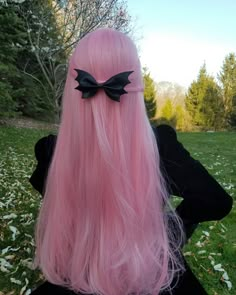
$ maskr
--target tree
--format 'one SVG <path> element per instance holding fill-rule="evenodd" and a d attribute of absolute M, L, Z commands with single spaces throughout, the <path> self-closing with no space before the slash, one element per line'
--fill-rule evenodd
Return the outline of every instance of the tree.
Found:
<path fill-rule="evenodd" d="M 22 86 L 21 79 L 21 75 L 18 69 L 15 64 L 20 48 L 24 42 L 25 35 L 23 31 L 23 24 L 21 20 L 17 15 L 15 5 L 13 5 L 10 7 L 4 3 L 0 3 L 0 67 L 0 116 L 9 116 L 14 115 L 17 110 L 17 106 L 16 97 L 21 94 L 24 90 Z"/>
<path fill-rule="evenodd" d="M 224 108 L 223 99 L 219 86 L 217 85 L 212 77 L 209 77 L 208 84 L 205 93 L 203 97 L 201 109 L 203 124 L 205 128 L 209 129 L 214 128 L 212 129 L 217 130 L 223 127 L 224 127 Z"/>
<path fill-rule="evenodd" d="M 192 82 L 187 92 L 187 93 L 185 101 L 186 107 L 191 117 L 194 124 L 194 125 L 198 126 L 202 126 L 203 124 L 203 120 L 201 111 L 203 98 L 204 97 L 207 86 L 208 77 L 205 62 L 202 67 L 200 69 L 199 74 L 197 80 Z"/>
<path fill-rule="evenodd" d="M 63 1 L 57 0 L 37 1 L 28 1 L 23 5 L 19 6 L 19 12 L 25 20 L 26 29 L 28 37 L 28 44 L 41 73 L 35 73 L 28 62 L 24 69 L 24 73 L 40 84 L 44 94 L 45 98 L 52 107 L 58 112 L 60 107 L 60 101 L 65 80 L 65 75 L 66 67 L 65 63 L 68 56 L 78 41 L 88 33 L 100 27 L 111 27 L 128 33 L 132 30 L 129 25 L 131 20 L 126 7 L 126 3 L 119 0 L 65 0 Z"/>
<path fill-rule="evenodd" d="M 25 115 L 43 118 L 42 117 L 47 113 L 51 118 L 54 113 L 59 113 L 60 109 L 60 103 L 66 75 L 66 63 L 69 55 L 79 40 L 88 33 L 100 27 L 112 27 L 127 33 L 131 32 L 131 19 L 128 13 L 127 14 L 126 0 L 37 0 L 33 1 L 27 0 L 1 0 L 0 5 L 1 11 L 8 11 L 11 17 L 6 17 L 7 13 L 0 21 L 1 31 L 0 42 L 1 40 L 1 49 L 10 48 L 8 52 L 1 56 L 2 66 L 0 65 L 1 75 L 3 72 L 3 77 L 0 81 L 0 90 L 1 96 L 0 107 L 7 110 L 10 108 L 21 112 Z M 21 25 L 20 32 L 24 33 L 23 42 L 15 40 L 8 36 L 8 32 L 19 31 L 16 19 Z M 17 88 L 24 90 L 13 97 L 12 92 L 14 85 L 21 86 Z M 10 52 L 11 61 L 9 65 L 5 56 Z M 14 79 L 8 79 L 11 72 L 15 74 Z M 11 52 L 13 45 L 17 49 L 15 53 Z M 15 70 L 8 70 L 11 63 Z M 21 35 L 14 33 L 19 39 Z M 6 77 L 9 82 L 3 81 Z M 19 77 L 16 79 L 16 72 Z"/>
<path fill-rule="evenodd" d="M 164 124 L 170 125 L 171 126 L 175 128 L 176 128 L 176 118 L 173 105 L 172 100 L 168 98 L 166 100 L 159 113 L 159 115 L 156 121 L 157 123 L 157 125 Z"/>
<path fill-rule="evenodd" d="M 223 64 L 221 72 L 219 73 L 218 78 L 221 84 L 223 96 L 225 113 L 225 117 L 226 121 L 228 124 L 232 124 L 232 119 L 231 121 L 232 114 L 234 111 L 233 99 L 236 95 L 236 56 L 234 53 L 230 53 L 230 54 L 226 56 L 224 61 Z"/>
<path fill-rule="evenodd" d="M 224 123 L 223 117 L 224 111 L 223 99 L 219 87 L 212 76 L 208 75 L 206 69 L 205 63 L 200 69 L 199 74 L 197 80 L 192 82 L 188 90 L 185 101 L 186 107 L 191 117 L 193 124 L 198 127 L 211 128 L 217 129 L 223 127 Z"/>
<path fill-rule="evenodd" d="M 170 119 L 172 118 L 174 114 L 174 110 L 172 101 L 169 99 L 167 99 L 164 105 L 161 110 L 161 117 L 162 117 L 168 120 L 172 120 Z"/>
<path fill-rule="evenodd" d="M 188 112 L 187 111 L 182 105 L 178 104 L 177 106 L 176 104 L 174 116 L 176 121 L 176 129 L 179 130 L 183 131 L 187 131 L 191 130 L 191 119 Z"/>
<path fill-rule="evenodd" d="M 229 117 L 229 123 L 232 128 L 236 129 L 236 96 L 234 96 L 233 99 L 232 106 L 232 110 Z"/>
<path fill-rule="evenodd" d="M 156 101 L 156 90 L 154 80 L 151 78 L 150 73 L 151 72 L 148 72 L 147 68 L 144 67 L 143 70 L 144 88 L 144 98 L 147 114 L 150 120 L 152 121 L 154 118 L 156 114 L 156 108 L 157 110 Z"/>

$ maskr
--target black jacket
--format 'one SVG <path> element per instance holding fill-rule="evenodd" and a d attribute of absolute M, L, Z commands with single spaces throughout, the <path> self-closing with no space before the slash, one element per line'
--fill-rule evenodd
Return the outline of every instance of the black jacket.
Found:
<path fill-rule="evenodd" d="M 189 238 L 199 222 L 221 219 L 229 213 L 232 207 L 232 199 L 227 193 L 199 162 L 192 158 L 190 154 L 177 139 L 176 131 L 168 125 L 162 125 L 155 128 L 154 130 L 159 150 L 161 162 L 161 169 L 167 183 L 170 194 L 184 198 L 176 209 L 178 214 L 182 218 L 187 238 Z M 38 164 L 30 179 L 31 184 L 42 194 L 44 189 L 44 185 L 56 141 L 56 136 L 50 135 L 39 140 L 35 147 L 35 153 Z M 186 294 L 197 295 L 206 294 L 186 263 L 186 271 L 175 290 L 173 294 Z M 45 283 L 32 294 L 69 294 L 65 288 L 57 287 L 49 283 Z M 55 293 L 53 288 L 59 288 L 61 291 L 55 289 Z"/>

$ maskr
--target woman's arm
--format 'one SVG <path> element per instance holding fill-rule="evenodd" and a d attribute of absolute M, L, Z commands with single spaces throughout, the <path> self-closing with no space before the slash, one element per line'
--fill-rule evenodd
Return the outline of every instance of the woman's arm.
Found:
<path fill-rule="evenodd" d="M 33 187 L 42 195 L 44 190 L 46 180 L 48 171 L 51 161 L 56 142 L 56 136 L 50 134 L 49 136 L 41 138 L 36 144 L 35 147 L 35 154 L 37 162 L 37 166 L 29 180 Z"/>
<path fill-rule="evenodd" d="M 154 130 L 158 143 L 162 164 L 162 170 L 169 186 L 172 194 L 183 198 L 183 200 L 176 209 L 179 215 L 183 220 L 185 226 L 189 228 L 200 222 L 214 220 L 220 220 L 229 213 L 232 207 L 232 198 L 208 172 L 199 161 L 195 160 L 177 139 L 176 131 L 168 125 L 162 125 L 154 129 Z"/>

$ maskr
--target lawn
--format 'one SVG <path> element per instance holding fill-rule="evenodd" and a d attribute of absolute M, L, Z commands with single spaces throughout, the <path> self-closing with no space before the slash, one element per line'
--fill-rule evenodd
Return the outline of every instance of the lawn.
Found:
<path fill-rule="evenodd" d="M 0 126 L 0 133 L 0 258 L 0 295 L 11 294 L 29 294 L 32 287 L 39 284 L 42 278 L 39 272 L 33 270 L 32 258 L 34 251 L 34 243 L 33 232 L 36 218 L 40 203 L 40 197 L 31 186 L 28 181 L 35 164 L 33 147 L 36 141 L 41 137 L 48 134 L 49 130 L 24 129 Z M 184 250 L 185 255 L 192 268 L 210 295 L 236 295 L 236 209 L 234 208 L 230 214 L 221 221 L 204 223 L 200 225 Z M 236 197 L 236 133 L 225 133 L 179 133 L 178 138 L 191 153 L 195 159 L 200 160 L 208 170 L 232 196 Z"/>

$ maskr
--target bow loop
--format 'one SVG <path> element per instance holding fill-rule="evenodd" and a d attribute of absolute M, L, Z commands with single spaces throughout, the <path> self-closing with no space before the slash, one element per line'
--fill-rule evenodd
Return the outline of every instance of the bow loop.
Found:
<path fill-rule="evenodd" d="M 76 89 L 82 92 L 82 98 L 88 98 L 92 97 L 97 94 L 98 89 L 103 89 L 108 97 L 115 101 L 120 101 L 120 97 L 123 93 L 124 94 L 128 92 L 123 88 L 128 84 L 131 83 L 128 78 L 129 76 L 133 71 L 129 71 L 120 73 L 114 76 L 113 76 L 103 83 L 98 83 L 92 75 L 91 75 L 87 72 L 79 69 L 75 69 L 78 75 L 77 76 L 75 80 L 79 82 L 79 85 L 74 89 Z"/>

